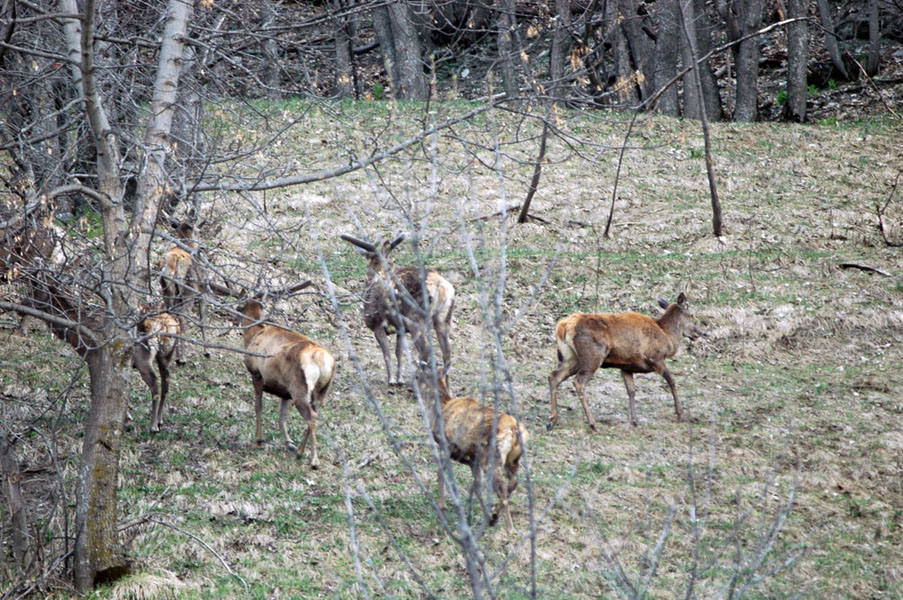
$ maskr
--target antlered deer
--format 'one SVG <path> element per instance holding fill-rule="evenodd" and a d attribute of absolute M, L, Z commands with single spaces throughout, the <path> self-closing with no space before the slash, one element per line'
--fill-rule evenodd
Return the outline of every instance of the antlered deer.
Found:
<path fill-rule="evenodd" d="M 509 503 L 510 496 L 517 486 L 517 474 L 524 444 L 528 439 L 528 431 L 512 416 L 480 404 L 472 397 L 451 398 L 445 378 L 441 376 L 437 378 L 441 404 L 441 414 L 451 459 L 471 467 L 475 487 L 482 505 L 483 501 L 479 489 L 482 475 L 486 474 L 494 461 L 495 470 L 492 476 L 493 487 L 498 498 L 498 503 L 491 514 L 490 525 L 495 524 L 500 511 L 504 513 L 508 530 L 513 526 Z M 438 496 L 440 508 L 445 508 L 443 471 L 441 465 L 438 474 Z M 441 434 L 438 421 L 433 423 L 433 436 L 441 448 Z M 502 477 L 502 469 L 506 475 L 506 482 Z M 496 453 L 493 460 L 493 449 Z"/>
<path fill-rule="evenodd" d="M 449 337 L 455 292 L 452 284 L 432 269 L 425 272 L 425 278 L 421 281 L 419 268 L 394 269 L 388 261 L 388 254 L 403 241 L 405 236 L 401 234 L 391 241 L 385 241 L 379 251 L 374 245 L 343 233 L 340 238 L 359 248 L 368 261 L 368 280 L 364 295 L 363 313 L 366 326 L 372 331 L 382 351 L 386 368 L 388 385 L 402 385 L 403 331 L 410 332 L 421 361 L 428 362 L 429 354 L 425 333 L 429 318 L 437 337 L 445 370 L 449 368 L 451 355 Z M 390 326 L 397 334 L 396 347 L 397 375 L 393 378 L 388 335 Z M 423 307 L 424 284 L 429 302 L 428 308 Z"/>
<path fill-rule="evenodd" d="M 244 349 L 249 352 L 244 359 L 245 365 L 251 376 L 254 388 L 256 423 L 256 439 L 258 446 L 263 444 L 262 423 L 262 395 L 264 391 L 282 399 L 279 423 L 287 448 L 291 451 L 296 449 L 287 429 L 286 418 L 289 404 L 293 403 L 308 427 L 295 456 L 301 458 L 309 437 L 311 445 L 311 467 L 315 469 L 319 466 L 316 444 L 316 429 L 317 409 L 321 407 L 333 379 L 336 361 L 330 352 L 306 336 L 280 327 L 262 322 L 262 304 L 256 299 L 249 299 L 241 306 Z"/>
<path fill-rule="evenodd" d="M 152 402 L 151 419 L 151 432 L 158 432 L 162 421 L 163 408 L 169 385 L 169 367 L 174 354 L 176 343 L 176 336 L 182 334 L 178 320 L 168 313 L 159 313 L 145 318 L 137 325 L 138 340 L 133 350 L 133 364 L 150 390 Z M 156 362 L 160 375 L 160 388 L 158 393 L 156 376 L 152 367 L 152 362 Z"/>
<path fill-rule="evenodd" d="M 205 345 L 204 356 L 210 358 L 210 353 L 206 346 L 205 320 L 206 304 L 203 294 L 206 278 L 203 266 L 196 255 L 198 243 L 193 239 L 194 231 L 193 225 L 183 222 L 176 225 L 176 237 L 179 243 L 171 245 L 166 251 L 162 260 L 160 282 L 166 309 L 177 316 L 181 330 L 185 331 L 186 319 L 184 315 L 193 305 L 197 306 L 200 322 L 201 341 Z M 180 339 L 176 345 L 176 361 L 180 364 L 184 364 L 183 343 Z"/>
<path fill-rule="evenodd" d="M 576 374 L 575 387 L 590 428 L 596 430 L 596 424 L 585 397 L 586 384 L 598 368 L 620 368 L 628 394 L 631 424 L 636 426 L 634 373 L 648 373 L 654 371 L 662 375 L 668 384 L 673 396 L 677 420 L 681 419 L 682 409 L 677 393 L 674 379 L 665 364 L 665 360 L 677 354 L 682 336 L 694 339 L 702 334 L 689 310 L 685 295 L 681 293 L 673 304 L 660 298 L 659 303 L 666 311 L 659 319 L 632 312 L 617 314 L 573 314 L 558 323 L 556 329 L 559 365 L 549 376 L 550 395 L 552 414 L 548 428 L 554 427 L 558 420 L 557 389 L 564 380 Z"/>

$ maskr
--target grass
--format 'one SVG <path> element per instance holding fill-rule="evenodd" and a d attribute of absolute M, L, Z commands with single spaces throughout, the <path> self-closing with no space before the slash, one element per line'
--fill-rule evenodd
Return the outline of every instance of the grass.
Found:
<path fill-rule="evenodd" d="M 699 547 L 706 566 L 697 583 L 699 596 L 715 596 L 734 572 L 732 534 L 746 556 L 795 488 L 794 500 L 767 567 L 805 548 L 798 561 L 766 578 L 748 597 L 899 597 L 903 591 L 903 494 L 901 454 L 903 298 L 899 281 L 836 268 L 839 262 L 854 261 L 899 273 L 899 252 L 884 246 L 872 221 L 874 198 L 882 198 L 901 164 L 888 149 L 897 144 L 902 127 L 890 119 L 825 126 L 712 124 L 727 234 L 721 241 L 711 238 L 707 188 L 698 162 L 699 128 L 691 122 L 654 117 L 637 124 L 635 144 L 625 155 L 611 239 L 602 239 L 613 176 L 612 164 L 579 162 L 570 148 L 554 140 L 531 212 L 552 223 L 506 224 L 506 288 L 502 317 L 508 325 L 554 260 L 547 283 L 502 340 L 521 416 L 531 435 L 528 461 L 537 518 L 536 579 L 543 598 L 585 598 L 614 595 L 612 552 L 632 577 L 645 573 L 670 505 L 676 505 L 674 521 L 649 596 L 683 595 L 692 561 L 690 462 L 698 490 L 709 490 L 708 525 Z M 176 368 L 163 431 L 149 435 L 149 395 L 136 376 L 132 388 L 132 427 L 123 444 L 120 501 L 124 519 L 154 518 L 124 532 L 137 573 L 132 579 L 96 591 L 95 598 L 140 597 L 140 593 L 192 598 L 297 597 L 424 596 L 405 560 L 439 598 L 469 595 L 463 559 L 433 513 L 436 477 L 423 420 L 409 392 L 386 388 L 382 358 L 360 318 L 358 299 L 367 265 L 337 234 L 346 231 L 379 240 L 411 227 L 403 215 L 429 216 L 427 262 L 456 285 L 452 383 L 455 391 L 473 393 L 491 387 L 492 340 L 486 331 L 481 298 L 500 275 L 501 228 L 497 218 L 480 219 L 524 197 L 534 149 L 507 143 L 537 133 L 536 124 L 499 113 L 460 127 L 456 133 L 490 149 L 495 133 L 505 145 L 507 179 L 475 163 L 459 142 L 439 136 L 438 195 L 430 197 L 428 147 L 380 164 L 378 177 L 392 185 L 393 198 L 361 172 L 267 195 L 268 217 L 283 229 L 281 237 L 262 235 L 267 222 L 238 197 L 204 199 L 211 214 L 224 217 L 213 261 L 249 284 L 310 277 L 322 287 L 320 252 L 335 284 L 343 322 L 339 322 L 323 295 L 311 293 L 269 307 L 271 314 L 328 346 L 340 359 L 338 377 L 319 416 L 320 471 L 286 453 L 277 426 L 277 401 L 265 399 L 263 448 L 253 443 L 252 388 L 239 356 L 216 349 L 210 362 L 191 348 L 189 364 Z M 560 388 L 561 422 L 548 433 L 547 375 L 555 365 L 554 323 L 572 311 L 636 311 L 654 314 L 657 296 L 673 297 L 689 284 L 690 304 L 709 336 L 691 343 L 669 362 L 691 422 L 676 424 L 668 390 L 659 376 L 637 376 L 638 428 L 627 425 L 627 394 L 617 371 L 600 370 L 588 385 L 588 398 L 601 430 L 590 434 L 570 383 Z M 261 168 L 310 171 L 347 160 L 346 147 L 367 155 L 372 140 L 399 140 L 417 129 L 400 108 L 376 102 L 317 104 L 294 101 L 212 112 L 222 135 L 262 140 L 278 115 L 304 124 L 282 134 L 272 152 L 235 166 L 236 172 Z M 76 361 L 42 331 L 21 339 L 4 330 L 3 417 L 16 424 L 34 418 L 64 390 Z M 499 525 L 480 540 L 490 570 L 507 561 L 493 588 L 503 598 L 530 597 L 530 550 Z M 38 428 L 57 426 L 63 476 L 72 488 L 87 404 L 87 379 L 83 370 L 58 421 L 54 411 L 40 417 Z M 569 112 L 564 124 L 584 139 L 620 143 L 625 126 Z M 30 464 L 46 464 L 49 452 L 40 436 L 32 433 L 22 451 Z M 528 524 L 526 472 L 513 499 L 517 527 Z M 364 397 L 348 344 L 363 366 L 373 398 Z M 871 169 L 849 168 L 846 149 L 854 145 Z M 372 403 L 381 409 L 400 445 L 394 450 Z M 468 468 L 457 467 L 456 482 L 465 492 L 471 482 Z M 463 234 L 468 233 L 481 276 L 472 271 Z M 406 246 L 394 257 L 398 265 L 417 264 Z M 495 155 L 473 144 L 467 149 L 491 165 Z M 288 423 L 297 442 L 304 426 L 294 413 Z M 464 102 L 441 107 L 450 115 L 473 108 Z M 229 574 L 214 551 L 249 585 Z M 234 331 L 216 342 L 239 344 Z M 359 546 L 353 552 L 350 520 Z"/>

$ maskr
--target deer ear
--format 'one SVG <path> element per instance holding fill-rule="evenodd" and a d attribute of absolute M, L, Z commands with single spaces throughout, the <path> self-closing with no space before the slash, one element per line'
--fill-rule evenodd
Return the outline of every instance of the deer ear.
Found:
<path fill-rule="evenodd" d="M 664 298 L 661 297 L 658 299 L 658 303 L 661 308 L 665 309 L 669 306 L 669 302 Z"/>
<path fill-rule="evenodd" d="M 686 302 L 686 298 L 685 293 L 681 292 L 678 297 L 676 302 L 680 305 L 684 305 Z"/>

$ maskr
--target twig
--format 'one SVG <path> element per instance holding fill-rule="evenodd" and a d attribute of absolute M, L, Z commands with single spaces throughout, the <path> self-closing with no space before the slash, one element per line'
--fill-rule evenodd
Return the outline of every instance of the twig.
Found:
<path fill-rule="evenodd" d="M 476 217 L 469 219 L 469 222 L 480 221 L 484 221 L 497 216 L 507 216 L 507 213 L 521 208 L 521 204 L 515 204 L 517 205 L 512 205 L 505 208 L 489 215 L 482 216 Z"/>
<path fill-rule="evenodd" d="M 193 539 L 202 545 L 218 559 L 230 575 L 231 575 L 242 583 L 246 591 L 249 591 L 249 587 L 246 581 L 239 575 L 233 571 L 223 557 L 218 553 L 208 544 L 203 540 L 194 534 L 168 522 L 154 518 L 148 518 L 148 521 L 168 527 Z"/>
<path fill-rule="evenodd" d="M 879 230 L 886 245 L 892 247 L 903 247 L 903 242 L 894 242 L 890 241 L 886 233 L 883 217 L 896 191 L 901 174 L 903 171 L 899 171 L 892 185 L 890 193 L 882 208 L 876 200 L 876 211 L 879 223 Z"/>
<path fill-rule="evenodd" d="M 853 268 L 876 273 L 886 277 L 893 277 L 890 273 L 875 267 L 854 263 L 847 262 L 843 262 L 838 265 L 842 268 L 847 269 Z"/>

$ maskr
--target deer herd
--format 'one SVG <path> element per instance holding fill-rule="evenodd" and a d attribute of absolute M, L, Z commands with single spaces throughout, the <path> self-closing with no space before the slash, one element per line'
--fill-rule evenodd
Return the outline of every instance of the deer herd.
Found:
<path fill-rule="evenodd" d="M 450 334 L 455 297 L 453 285 L 434 270 L 393 267 L 388 255 L 405 239 L 403 234 L 377 245 L 343 233 L 340 238 L 355 247 L 368 260 L 368 277 L 363 293 L 363 322 L 373 333 L 384 359 L 388 386 L 401 385 L 404 335 L 410 335 L 419 361 L 416 376 L 417 388 L 433 393 L 438 402 L 431 418 L 433 439 L 451 460 L 470 466 L 478 498 L 481 479 L 490 477 L 499 504 L 489 513 L 492 524 L 502 513 L 509 529 L 513 526 L 508 500 L 516 487 L 519 463 L 530 434 L 515 417 L 469 397 L 455 397 L 449 392 L 448 373 L 451 362 Z M 619 368 L 628 392 L 631 425 L 637 426 L 634 373 L 660 373 L 670 388 L 678 422 L 683 414 L 674 379 L 664 361 L 677 353 L 683 336 L 693 339 L 702 334 L 691 313 L 684 292 L 673 303 L 658 300 L 665 312 L 657 319 L 637 313 L 606 314 L 575 313 L 559 321 L 555 330 L 558 364 L 548 377 L 551 417 L 546 428 L 550 430 L 559 422 L 557 392 L 561 383 L 572 376 L 589 427 L 595 431 L 597 426 L 586 399 L 585 386 L 598 368 Z M 300 459 L 309 441 L 311 469 L 319 466 L 316 438 L 317 416 L 335 376 L 336 358 L 325 348 L 305 335 L 265 322 L 262 305 L 268 295 L 260 293 L 249 297 L 247 290 L 240 295 L 233 322 L 242 329 L 245 366 L 253 382 L 257 445 L 262 445 L 262 392 L 281 398 L 279 425 L 286 447 Z M 204 292 L 211 289 L 197 255 L 193 226 L 179 223 L 173 243 L 164 254 L 160 267 L 163 311 L 146 307 L 137 327 L 133 363 L 150 390 L 152 401 L 150 431 L 159 431 L 169 384 L 169 365 L 174 356 L 180 361 L 186 307 L 198 305 L 205 356 L 209 356 L 204 335 Z M 297 448 L 289 434 L 286 418 L 292 404 L 308 426 Z M 431 360 L 429 334 L 432 329 L 437 339 L 442 362 Z M 445 479 L 440 466 L 438 481 L 439 505 L 444 507 Z M 396 364 L 393 372 L 389 337 L 396 334 Z M 308 280 L 285 291 L 291 293 L 312 284 Z M 160 373 L 159 391 L 152 363 Z M 231 294 L 231 290 L 213 289 L 218 293 Z M 75 310 L 69 305 L 60 310 Z"/>

